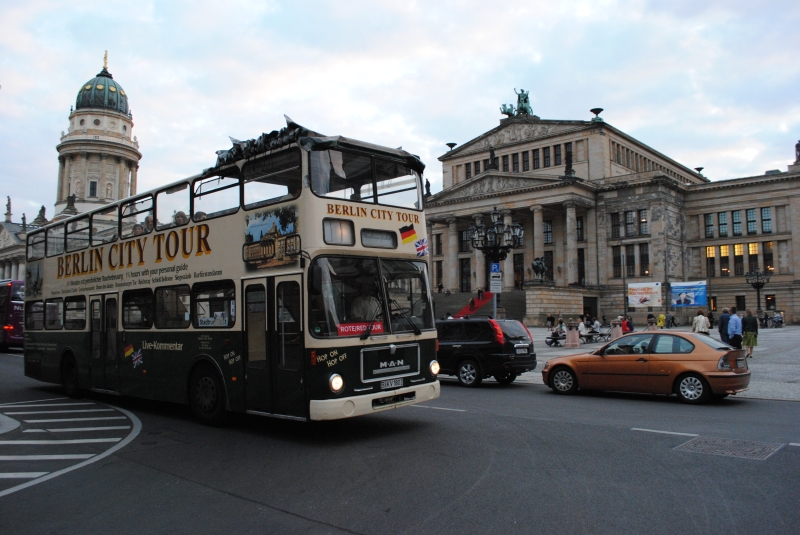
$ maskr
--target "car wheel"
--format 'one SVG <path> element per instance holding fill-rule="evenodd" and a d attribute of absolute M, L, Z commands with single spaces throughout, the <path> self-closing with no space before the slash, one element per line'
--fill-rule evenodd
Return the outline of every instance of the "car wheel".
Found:
<path fill-rule="evenodd" d="M 221 381 L 212 367 L 206 364 L 201 364 L 194 369 L 191 375 L 189 385 L 189 401 L 192 412 L 199 422 L 205 425 L 218 426 L 224 422 L 225 408 L 224 392 Z"/>
<path fill-rule="evenodd" d="M 494 377 L 497 382 L 504 385 L 510 384 L 517 378 L 517 374 L 514 372 L 506 372 L 504 373 L 496 374 Z"/>
<path fill-rule="evenodd" d="M 573 394 L 577 389 L 577 379 L 573 371 L 565 367 L 560 367 L 553 371 L 550 376 L 550 386 L 553 391 L 559 394 Z"/>
<path fill-rule="evenodd" d="M 80 397 L 80 391 L 78 379 L 78 370 L 76 362 L 72 355 L 66 357 L 62 365 L 61 372 L 61 379 L 66 395 L 72 398 L 76 398 Z"/>
<path fill-rule="evenodd" d="M 688 374 L 679 378 L 676 387 L 676 393 L 681 402 L 692 404 L 698 404 L 707 401 L 711 394 L 710 389 L 702 377 L 696 374 Z"/>
<path fill-rule="evenodd" d="M 481 374 L 477 362 L 471 359 L 468 359 L 461 362 L 458 369 L 458 380 L 463 386 L 472 387 L 478 386 L 482 380 Z"/>

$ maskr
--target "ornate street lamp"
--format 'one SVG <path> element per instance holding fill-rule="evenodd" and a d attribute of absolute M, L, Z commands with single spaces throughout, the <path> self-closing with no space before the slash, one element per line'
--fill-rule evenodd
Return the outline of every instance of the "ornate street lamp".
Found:
<path fill-rule="evenodd" d="M 506 259 L 510 250 L 522 246 L 523 230 L 522 225 L 515 221 L 508 226 L 503 223 L 500 213 L 495 206 L 490 215 L 491 223 L 488 227 L 482 222 L 477 225 L 471 224 L 468 230 L 473 248 L 482 251 L 490 262 L 499 262 Z"/>
<path fill-rule="evenodd" d="M 752 286 L 757 291 L 757 306 L 756 314 L 759 319 L 762 315 L 760 293 L 761 289 L 769 282 L 772 273 L 768 270 L 766 270 L 762 272 L 757 271 L 745 273 L 746 282 Z"/>

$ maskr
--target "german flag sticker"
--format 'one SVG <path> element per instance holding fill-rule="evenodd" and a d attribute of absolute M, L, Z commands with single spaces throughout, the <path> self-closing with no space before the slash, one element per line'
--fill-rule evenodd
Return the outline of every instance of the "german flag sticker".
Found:
<path fill-rule="evenodd" d="M 126 346 L 124 350 L 124 354 L 126 358 L 131 356 L 133 353 L 133 346 L 130 344 Z"/>
<path fill-rule="evenodd" d="M 417 235 L 414 228 L 413 224 L 399 228 L 403 245 L 404 244 L 412 243 L 417 240 Z"/>

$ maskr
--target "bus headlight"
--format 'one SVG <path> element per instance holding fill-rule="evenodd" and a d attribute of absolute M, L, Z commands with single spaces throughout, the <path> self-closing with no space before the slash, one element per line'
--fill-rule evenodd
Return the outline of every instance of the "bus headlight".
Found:
<path fill-rule="evenodd" d="M 440 366 L 437 360 L 432 360 L 429 366 L 430 370 L 430 371 L 433 376 L 437 376 L 439 374 L 440 370 Z"/>
<path fill-rule="evenodd" d="M 329 387 L 333 393 L 340 393 L 343 389 L 344 385 L 344 381 L 342 377 L 338 374 L 332 374 L 329 379 Z"/>

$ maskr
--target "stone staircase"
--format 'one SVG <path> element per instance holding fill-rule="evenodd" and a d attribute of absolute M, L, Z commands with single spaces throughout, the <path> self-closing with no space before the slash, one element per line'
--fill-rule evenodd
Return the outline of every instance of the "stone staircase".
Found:
<path fill-rule="evenodd" d="M 477 298 L 477 293 L 456 292 L 449 295 L 437 293 L 433 294 L 435 318 L 440 318 L 447 312 L 455 314 L 468 305 L 470 298 Z M 521 290 L 506 291 L 499 295 L 498 312 L 499 314 L 501 305 L 504 309 L 506 318 L 515 319 L 522 321 L 526 314 L 525 291 Z M 491 299 L 486 304 L 475 311 L 474 314 L 489 315 L 493 313 Z"/>

